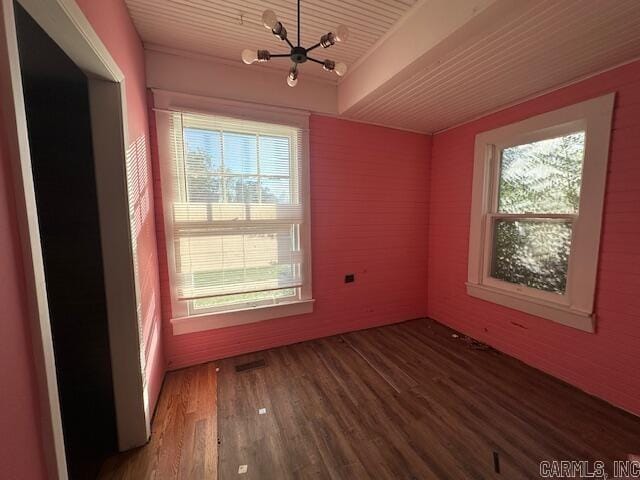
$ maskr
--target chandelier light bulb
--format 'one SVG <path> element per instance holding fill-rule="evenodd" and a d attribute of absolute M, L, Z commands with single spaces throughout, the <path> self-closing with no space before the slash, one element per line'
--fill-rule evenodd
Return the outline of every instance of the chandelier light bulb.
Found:
<path fill-rule="evenodd" d="M 298 79 L 297 81 L 298 74 L 297 65 L 293 64 L 290 69 L 287 78 L 287 83 L 290 87 L 294 87 L 297 85 Z"/>
<path fill-rule="evenodd" d="M 335 65 L 335 70 L 334 68 L 335 73 L 339 76 L 344 76 L 346 73 L 348 68 L 346 64 L 341 62 Z"/>
<path fill-rule="evenodd" d="M 268 9 L 263 12 L 262 16 L 262 20 L 264 27 L 270 30 L 274 30 L 278 22 L 276 14 L 272 10 Z"/>
<path fill-rule="evenodd" d="M 335 68 L 335 62 L 331 60 L 327 59 L 323 62 L 323 69 L 330 72 L 334 70 Z"/>
<path fill-rule="evenodd" d="M 349 29 L 344 25 L 340 25 L 336 28 L 335 37 L 336 41 L 339 42 L 345 42 L 348 40 L 349 36 Z"/>
<path fill-rule="evenodd" d="M 245 64 L 250 64 L 254 63 L 258 61 L 258 56 L 257 51 L 248 49 L 244 49 L 242 52 L 242 59 Z"/>

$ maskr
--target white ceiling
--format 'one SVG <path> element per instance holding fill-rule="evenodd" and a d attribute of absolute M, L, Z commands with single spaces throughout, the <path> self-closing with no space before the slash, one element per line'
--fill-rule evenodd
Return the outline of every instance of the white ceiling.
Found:
<path fill-rule="evenodd" d="M 143 42 L 211 56 L 238 62 L 243 49 L 267 49 L 273 53 L 286 53 L 290 48 L 264 28 L 261 21 L 262 12 L 266 9 L 272 9 L 287 29 L 290 40 L 296 45 L 297 13 L 296 0 L 126 0 L 131 16 Z M 350 37 L 347 43 L 334 45 L 330 50 L 317 49 L 316 55 L 319 60 L 329 58 L 352 65 L 409 10 L 417 0 L 301 0 L 301 44 L 308 47 L 317 43 L 322 35 L 332 30 L 339 24 L 346 24 L 350 30 Z M 303 69 L 305 75 L 317 75 L 336 83 L 337 76 L 323 71 L 320 65 L 306 64 Z M 268 66 L 288 70 L 286 59 L 274 60 Z"/>
<path fill-rule="evenodd" d="M 518 3 L 513 1 L 514 8 L 496 19 L 491 7 L 460 30 L 468 29 L 469 35 L 459 35 L 449 47 L 437 52 L 430 52 L 343 113 L 353 119 L 425 132 L 435 132 L 585 76 L 640 57 L 640 0 L 537 0 Z M 474 20 L 481 26 L 472 29 Z"/>
<path fill-rule="evenodd" d="M 348 25 L 352 35 L 348 42 L 319 53 L 350 65 L 350 73 L 336 85 L 326 85 L 338 91 L 336 105 L 326 108 L 355 120 L 428 133 L 435 132 L 583 77 L 640 57 L 640 0 L 302 0 L 302 38 L 305 45 L 315 43 L 322 34 L 341 23 Z M 252 72 L 269 71 L 255 66 L 244 66 L 239 59 L 243 48 L 266 48 L 275 53 L 288 50 L 261 25 L 260 16 L 265 7 L 273 9 L 286 26 L 291 38 L 295 33 L 295 0 L 125 0 L 141 37 L 147 46 L 158 45 L 235 62 L 240 68 L 230 68 L 227 83 L 241 84 Z M 335 81 L 335 75 L 324 72 L 316 64 L 305 64 L 302 73 Z M 304 109 L 310 104 L 300 100 L 303 90 L 287 94 Z M 286 71 L 286 66 L 273 60 L 272 67 Z"/>

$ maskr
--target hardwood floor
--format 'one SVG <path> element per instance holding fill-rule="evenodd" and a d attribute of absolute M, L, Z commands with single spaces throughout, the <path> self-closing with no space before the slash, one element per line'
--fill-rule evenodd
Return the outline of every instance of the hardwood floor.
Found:
<path fill-rule="evenodd" d="M 640 420 L 514 359 L 453 336 L 452 331 L 432 321 L 418 320 L 269 350 L 170 373 L 166 379 L 154 423 L 152 441 L 145 447 L 113 458 L 103 467 L 102 478 L 161 479 L 215 479 L 219 471 L 220 480 L 351 479 L 517 479 L 538 478 L 540 460 L 602 460 L 607 462 L 640 452 Z M 264 359 L 264 366 L 237 372 L 236 367 Z M 216 382 L 219 435 L 216 429 Z M 241 465 L 247 466 L 247 473 L 237 473 Z"/>
<path fill-rule="evenodd" d="M 217 479 L 217 444 L 216 367 L 211 363 L 168 373 L 165 379 L 153 424 L 151 441 L 145 446 L 116 456 L 108 460 L 103 467 L 99 479 L 129 479 L 134 480 L 159 479 Z"/>
<path fill-rule="evenodd" d="M 219 479 L 367 479 L 515 479 L 538 478 L 540 460 L 602 460 L 625 459 L 629 453 L 640 453 L 640 419 L 617 409 L 562 382 L 506 356 L 451 336 L 453 332 L 431 321 L 421 320 L 302 343 L 219 362 L 218 395 L 220 438 Z M 234 366 L 264 358 L 266 367 L 237 373 Z M 247 473 L 238 475 L 240 465 L 247 465 Z M 259 415 L 259 408 L 266 408 L 266 414 Z"/>

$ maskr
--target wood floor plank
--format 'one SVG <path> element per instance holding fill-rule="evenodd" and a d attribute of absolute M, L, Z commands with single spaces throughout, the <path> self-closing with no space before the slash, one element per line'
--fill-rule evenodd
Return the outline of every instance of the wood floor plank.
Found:
<path fill-rule="evenodd" d="M 99 478 L 106 479 L 146 480 L 151 479 L 161 480 L 168 479 L 209 479 L 214 480 L 218 477 L 217 470 L 217 380 L 214 363 L 209 363 L 167 374 L 162 390 L 153 422 L 151 439 L 147 445 L 113 457 L 107 461 L 101 470 Z"/>
<path fill-rule="evenodd" d="M 640 451 L 640 420 L 570 386 L 491 349 L 477 349 L 460 337 L 452 338 L 452 331 L 431 321 L 420 320 L 272 349 L 258 354 L 268 362 L 265 368 L 236 375 L 233 366 L 248 361 L 249 357 L 238 357 L 222 362 L 227 374 L 218 378 L 221 431 L 225 432 L 220 447 L 220 479 L 238 478 L 237 469 L 240 457 L 256 475 L 242 478 L 421 479 L 511 478 L 516 479 L 537 478 L 540 459 L 604 460 L 623 459 L 632 451 Z M 255 405 L 266 404 L 274 421 L 264 421 L 256 427 L 247 404 Z M 494 471 L 494 455 L 498 456 L 501 474 Z M 252 440 L 261 442 L 258 450 Z"/>
<path fill-rule="evenodd" d="M 414 338 L 421 339 L 429 351 L 427 357 L 435 359 L 440 366 L 446 364 L 446 371 L 456 371 L 452 358 L 457 357 L 456 362 L 463 356 L 481 355 L 482 361 L 462 364 L 454 379 L 464 388 L 471 388 L 488 401 L 497 402 L 506 414 L 517 413 L 523 422 L 530 424 L 540 440 L 552 443 L 560 454 L 564 446 L 570 446 L 572 450 L 565 450 L 565 454 L 572 452 L 586 458 L 602 456 L 608 446 L 639 448 L 640 437 L 637 430 L 619 432 L 610 426 L 628 419 L 629 415 L 611 407 L 604 402 L 584 394 L 572 387 L 540 372 L 536 371 L 513 359 L 494 352 L 466 351 L 459 341 L 448 348 L 443 344 L 444 337 L 428 338 L 417 332 L 412 332 L 411 338 L 405 338 L 409 341 Z M 590 449 L 591 442 L 585 440 L 590 437 L 598 437 L 599 450 Z M 558 411 L 549 406 L 562 406 L 562 415 L 558 415 Z M 434 328 L 442 330 L 441 326 L 434 324 Z M 549 403 L 550 394 L 555 398 Z M 462 347 L 461 353 L 455 353 Z M 416 330 L 424 329 L 423 325 Z"/>
<path fill-rule="evenodd" d="M 640 450 L 640 420 L 516 360 L 490 349 L 479 349 L 449 329 L 429 320 L 419 320 L 257 352 L 168 374 L 159 401 L 150 444 L 107 461 L 100 478 L 124 479 L 216 479 L 226 480 L 363 479 L 537 479 L 540 460 L 604 460 L 608 464 Z M 264 367 L 237 372 L 235 366 L 264 359 Z M 494 454 L 499 457 L 500 473 L 494 471 Z M 246 474 L 237 473 L 241 464 L 248 467 Z"/>

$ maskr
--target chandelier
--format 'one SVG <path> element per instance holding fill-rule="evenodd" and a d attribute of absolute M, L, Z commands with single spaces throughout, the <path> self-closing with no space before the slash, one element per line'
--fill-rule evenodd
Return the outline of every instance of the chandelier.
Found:
<path fill-rule="evenodd" d="M 347 64 L 327 59 L 321 60 L 310 57 L 309 53 L 319 47 L 327 48 L 338 42 L 345 42 L 350 34 L 347 26 L 339 25 L 334 32 L 328 32 L 321 37 L 319 42 L 306 49 L 300 43 L 300 0 L 297 1 L 297 46 L 293 44 L 288 37 L 286 28 L 277 18 L 275 13 L 271 10 L 265 10 L 261 17 L 264 27 L 270 30 L 274 36 L 287 43 L 290 48 L 290 52 L 273 54 L 266 50 L 259 50 L 255 51 L 248 49 L 242 51 L 242 60 L 247 64 L 267 62 L 273 58 L 290 58 L 292 62 L 287 79 L 287 84 L 292 87 L 296 86 L 298 79 L 299 65 L 308 61 L 322 65 L 324 71 L 334 72 L 339 76 L 345 75 L 347 70 Z"/>

